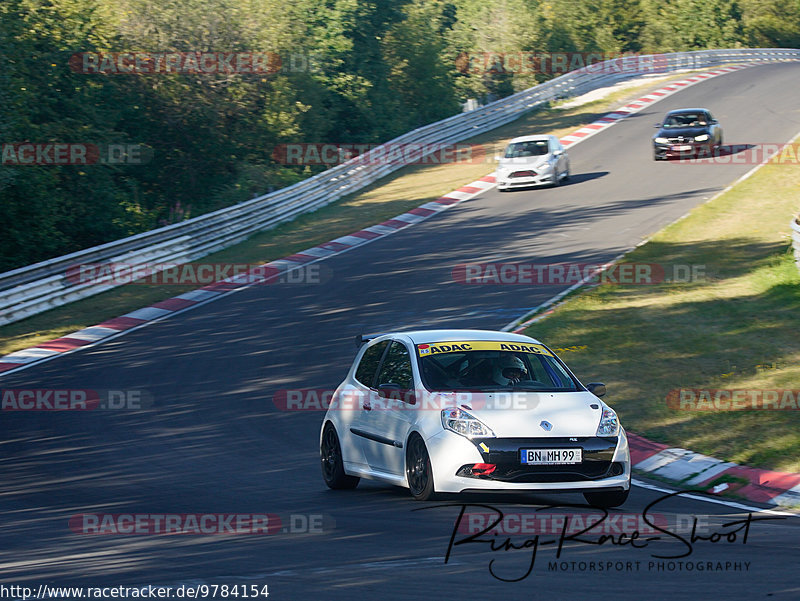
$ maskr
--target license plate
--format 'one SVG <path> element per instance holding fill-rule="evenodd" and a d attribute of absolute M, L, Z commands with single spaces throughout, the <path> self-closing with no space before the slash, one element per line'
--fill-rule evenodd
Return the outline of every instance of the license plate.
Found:
<path fill-rule="evenodd" d="M 568 448 L 564 449 L 521 449 L 521 463 L 528 465 L 546 465 L 569 464 L 577 464 L 582 462 L 582 449 L 578 448 Z"/>
<path fill-rule="evenodd" d="M 670 147 L 672 151 L 687 151 L 692 149 L 692 145 L 674 145 Z"/>

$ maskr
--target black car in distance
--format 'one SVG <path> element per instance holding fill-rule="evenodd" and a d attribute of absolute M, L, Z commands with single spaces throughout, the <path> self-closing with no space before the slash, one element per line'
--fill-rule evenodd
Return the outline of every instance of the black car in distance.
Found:
<path fill-rule="evenodd" d="M 655 125 L 660 129 L 653 138 L 654 160 L 664 160 L 674 157 L 712 156 L 713 152 L 722 145 L 723 135 L 722 128 L 707 108 L 684 108 L 668 112 L 663 122 Z"/>

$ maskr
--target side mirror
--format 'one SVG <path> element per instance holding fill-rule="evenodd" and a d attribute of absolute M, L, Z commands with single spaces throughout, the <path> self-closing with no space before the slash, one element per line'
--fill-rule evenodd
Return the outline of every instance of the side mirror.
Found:
<path fill-rule="evenodd" d="M 560 150 L 556 149 L 558 150 L 554 150 L 552 154 L 557 157 L 562 155 L 564 154 L 564 150 Z"/>
<path fill-rule="evenodd" d="M 653 126 L 656 128 L 659 128 L 660 129 L 662 125 L 661 123 L 657 123 Z"/>
<path fill-rule="evenodd" d="M 378 386 L 378 392 L 379 396 L 386 398 L 397 398 L 401 390 L 400 385 L 395 383 L 383 383 Z"/>
<path fill-rule="evenodd" d="M 589 383 L 586 387 L 588 391 L 592 393 L 599 398 L 603 397 L 606 393 L 606 387 L 604 383 L 595 382 Z"/>

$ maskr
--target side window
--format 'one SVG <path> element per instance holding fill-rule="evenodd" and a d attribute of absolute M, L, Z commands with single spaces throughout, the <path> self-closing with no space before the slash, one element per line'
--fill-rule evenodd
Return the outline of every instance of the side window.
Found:
<path fill-rule="evenodd" d="M 569 388 L 573 386 L 573 382 L 569 375 L 557 361 L 549 361 L 545 356 L 534 356 L 529 353 L 528 357 L 531 370 L 530 379 L 541 383 L 548 387 L 561 388 Z"/>
<path fill-rule="evenodd" d="M 365 352 L 360 361 L 355 374 L 355 378 L 362 384 L 370 388 L 374 386 L 375 375 L 382 356 L 390 341 L 383 341 L 368 348 Z"/>
<path fill-rule="evenodd" d="M 530 367 L 529 372 L 530 380 L 541 382 L 545 384 L 549 384 L 549 379 L 546 372 L 543 367 L 540 361 L 528 357 L 529 360 L 528 363 Z"/>
<path fill-rule="evenodd" d="M 404 344 L 394 341 L 388 351 L 386 355 L 379 374 L 378 381 L 378 385 L 391 383 L 398 384 L 402 390 L 410 390 L 413 386 L 413 381 L 411 359 L 409 353 Z"/>

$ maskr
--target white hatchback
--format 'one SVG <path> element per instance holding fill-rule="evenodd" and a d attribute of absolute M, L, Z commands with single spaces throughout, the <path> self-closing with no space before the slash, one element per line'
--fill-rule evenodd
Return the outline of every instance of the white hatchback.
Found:
<path fill-rule="evenodd" d="M 630 455 L 626 435 L 615 412 L 601 400 L 606 387 L 598 382 L 584 387 L 554 352 L 538 341 L 524 335 L 478 330 L 430 330 L 384 334 L 376 337 L 362 337 L 360 349 L 345 380 L 336 389 L 320 430 L 320 453 L 324 480 L 330 488 L 355 488 L 362 476 L 409 488 L 414 499 L 429 500 L 437 493 L 476 491 L 581 492 L 592 506 L 617 507 L 627 500 L 631 479 Z"/>
<path fill-rule="evenodd" d="M 520 137 L 511 140 L 499 162 L 496 174 L 496 179 L 499 191 L 506 191 L 513 188 L 550 184 L 557 187 L 561 182 L 569 179 L 570 173 L 569 156 L 557 137 L 552 135 L 537 135 Z"/>

